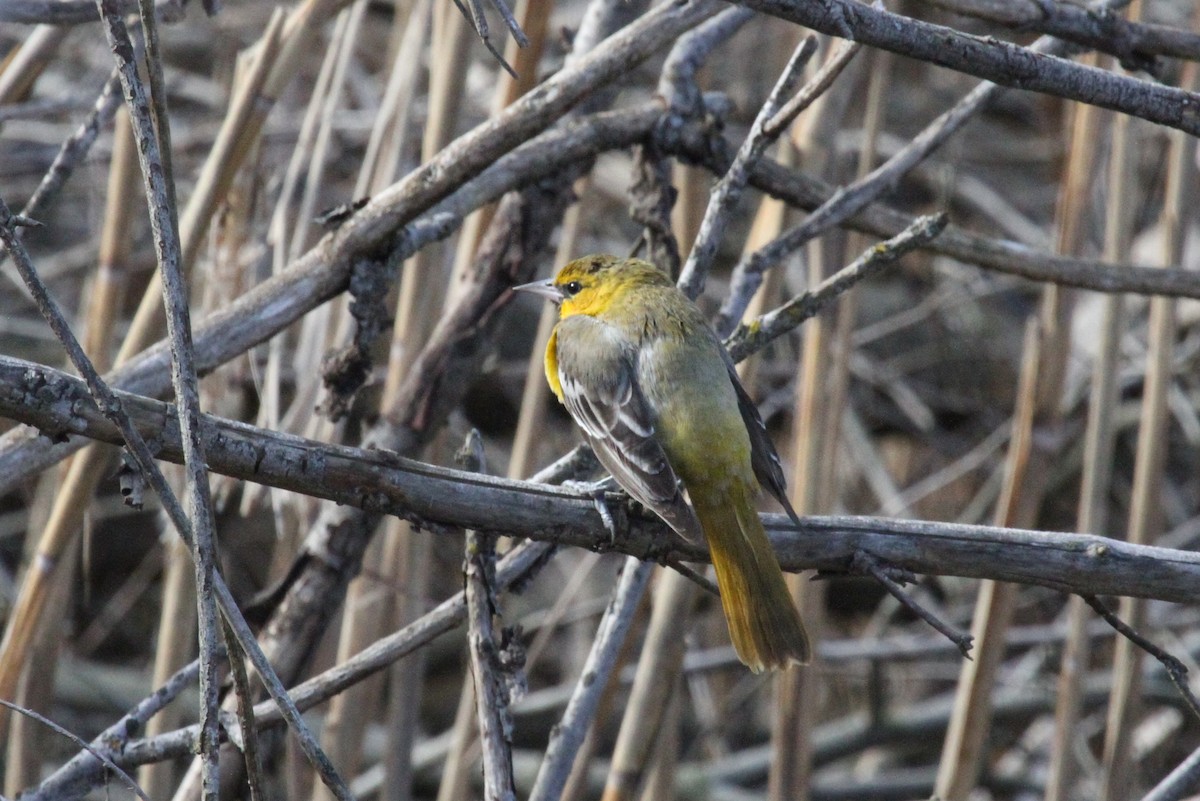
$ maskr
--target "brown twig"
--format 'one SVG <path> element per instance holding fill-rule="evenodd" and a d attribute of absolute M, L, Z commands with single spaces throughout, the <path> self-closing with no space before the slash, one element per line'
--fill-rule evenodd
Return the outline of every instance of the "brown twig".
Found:
<path fill-rule="evenodd" d="M 759 111 L 746 138 L 737 152 L 729 169 L 713 190 L 695 241 L 681 272 L 677 285 L 689 297 L 696 298 L 703 291 L 706 278 L 726 229 L 730 214 L 738 202 L 748 181 L 749 171 L 760 158 L 766 149 L 782 131 L 782 127 L 767 129 L 802 76 L 804 67 L 817 50 L 816 37 L 808 36 L 797 47 Z"/>
<path fill-rule="evenodd" d="M 515 673 L 523 669 L 523 664 L 512 664 L 494 629 L 494 618 L 498 616 L 496 577 L 496 536 L 469 528 L 466 533 L 466 554 L 463 562 L 470 660 L 475 680 L 476 710 L 483 755 L 484 797 L 489 801 L 516 801 L 512 759 L 512 738 L 513 724 L 509 707 L 511 699 L 510 688 Z M 461 468 L 473 472 L 485 472 L 482 437 L 477 430 L 472 429 L 455 459 Z"/>
<path fill-rule="evenodd" d="M 530 801 L 553 801 L 560 797 L 570 775 L 576 755 L 599 707 L 600 699 L 608 683 L 608 677 L 616 665 L 618 654 L 623 644 L 653 568 L 652 563 L 630 558 L 623 565 L 621 575 L 604 615 L 599 623 L 593 643 L 569 702 L 547 746 L 545 756 L 529 796 Z"/>
<path fill-rule="evenodd" d="M 1179 691 L 1184 700 L 1195 716 L 1200 720 L 1200 702 L 1192 692 L 1187 679 L 1188 669 L 1180 660 L 1158 646 L 1125 622 L 1095 595 L 1083 594 L 1082 599 L 1115 630 L 1133 644 L 1153 657 L 1162 664 L 1171 682 Z"/>
<path fill-rule="evenodd" d="M 904 588 L 902 584 L 894 579 L 889 573 L 887 567 L 867 551 L 857 551 L 852 560 L 852 569 L 871 575 L 881 584 L 907 609 L 949 639 L 964 657 L 969 659 L 974 638 L 968 633 L 963 632 L 943 621 L 913 598 Z M 911 580 L 905 577 L 904 582 Z"/>

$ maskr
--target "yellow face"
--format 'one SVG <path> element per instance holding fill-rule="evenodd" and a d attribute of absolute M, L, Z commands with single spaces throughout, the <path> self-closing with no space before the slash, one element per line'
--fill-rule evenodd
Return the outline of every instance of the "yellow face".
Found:
<path fill-rule="evenodd" d="M 566 264 L 550 283 L 561 297 L 560 318 L 565 318 L 576 314 L 594 315 L 610 307 L 621 294 L 641 286 L 652 285 L 670 286 L 670 280 L 665 274 L 649 263 L 638 259 L 627 259 L 602 254 L 583 257 Z"/>

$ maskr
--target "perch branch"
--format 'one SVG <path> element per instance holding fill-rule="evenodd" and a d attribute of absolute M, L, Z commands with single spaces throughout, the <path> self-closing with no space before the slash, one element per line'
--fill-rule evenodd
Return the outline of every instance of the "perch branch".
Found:
<path fill-rule="evenodd" d="M 404 518 L 434 530 L 477 528 L 597 550 L 610 550 L 644 558 L 707 562 L 707 554 L 697 547 L 672 541 L 663 525 L 653 517 L 633 514 L 614 496 L 609 506 L 615 528 L 611 533 L 604 525 L 590 494 L 436 467 L 386 452 L 332 445 L 208 416 L 202 430 L 212 471 Z M 1191 603 L 1200 574 L 1200 554 L 1150 546 L 1138 546 L 1096 536 L 865 517 L 812 517 L 798 530 L 780 515 L 764 517 L 784 569 L 846 570 L 856 550 L 866 550 L 891 564 L 918 573 L 959 576 L 1036 584 L 1067 592 L 1144 597 Z M 80 380 L 53 369 L 0 355 L 0 414 L 52 432 L 76 434 L 117 444 L 121 433 L 97 411 Z M 158 457 L 177 462 L 181 457 L 177 426 L 167 404 L 118 392 L 122 405 L 159 448 Z"/>

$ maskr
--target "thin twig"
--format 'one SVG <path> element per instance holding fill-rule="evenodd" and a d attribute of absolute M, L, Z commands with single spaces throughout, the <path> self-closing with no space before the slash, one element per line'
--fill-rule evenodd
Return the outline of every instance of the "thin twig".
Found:
<path fill-rule="evenodd" d="M 106 127 L 121 104 L 119 72 L 114 69 L 101 91 L 88 115 L 78 127 L 63 143 L 47 171 L 19 214 L 14 215 L 15 220 L 35 220 L 57 194 L 74 170 L 86 157 L 102 129 Z M 24 284 L 14 282 L 24 292 Z"/>
<path fill-rule="evenodd" d="M 1031 30 L 1065 39 L 1084 47 L 1115 56 L 1130 72 L 1144 70 L 1158 77 L 1154 69 L 1159 66 L 1157 56 L 1167 56 L 1195 61 L 1200 59 L 1200 36 L 1179 25 L 1150 24 L 1125 18 L 1107 11 L 1099 11 L 1070 3 L 1042 3 L 1035 0 L 1007 3 L 995 3 L 984 0 L 926 0 L 932 5 L 949 10 L 956 14 L 978 18 L 1023 30 Z"/>
<path fill-rule="evenodd" d="M 1194 793 L 1200 786 L 1200 748 L 1198 748 L 1179 764 L 1149 792 L 1143 797 L 1141 801 L 1182 801 L 1187 798 L 1194 797 Z"/>
<path fill-rule="evenodd" d="M 864 572 L 872 576 L 907 609 L 949 639 L 958 649 L 964 657 L 969 659 L 974 637 L 968 633 L 960 631 L 950 624 L 943 621 L 913 598 L 888 572 L 887 568 L 875 557 L 866 551 L 857 551 L 852 559 L 852 569 Z"/>
<path fill-rule="evenodd" d="M 71 330 L 67 320 L 39 277 L 24 247 L 8 223 L 11 213 L 0 197 L 0 238 L 50 326 L 62 343 L 72 363 L 84 378 L 88 392 L 103 416 L 115 425 L 124 444 L 128 447 L 148 481 L 158 494 L 165 510 L 190 550 L 194 544 L 191 523 L 160 469 L 151 450 L 114 392 L 99 375 Z M 288 699 L 286 691 L 262 651 L 220 574 L 213 576 L 213 589 L 217 601 L 272 697 L 282 703 L 288 720 L 310 759 L 327 771 L 337 782 L 341 781 L 293 704 Z"/>
<path fill-rule="evenodd" d="M 485 46 L 502 67 L 514 80 L 519 78 L 517 73 L 491 41 L 489 33 L 489 28 L 482 5 L 482 0 L 467 0 L 470 5 L 470 10 L 465 6 L 463 0 L 453 0 L 456 6 L 466 19 L 471 22 L 474 29 Z M 523 46 L 527 45 L 523 32 L 518 42 Z M 502 4 L 504 0 L 494 0 Z M 519 26 L 515 30 L 520 31 Z M 516 24 L 514 19 L 512 24 Z"/>
<path fill-rule="evenodd" d="M 98 735 L 87 749 L 77 754 L 52 775 L 70 777 L 68 781 L 54 785 L 53 798 L 66 798 L 83 797 L 94 784 L 100 780 L 114 759 L 121 761 L 121 751 L 133 735 L 144 731 L 146 722 L 174 700 L 197 679 L 200 665 L 198 659 L 179 669 L 159 688 L 140 702 L 118 721 Z M 51 782 L 52 777 L 43 782 L 43 786 Z M 132 763 L 125 763 L 125 767 L 132 767 Z"/>
<path fill-rule="evenodd" d="M 766 128 L 801 78 L 804 67 L 817 50 L 816 37 L 809 35 L 799 44 L 768 97 L 758 112 L 747 136 L 738 151 L 729 169 L 713 190 L 694 244 L 682 269 L 677 286 L 690 297 L 695 298 L 702 294 L 708 271 L 711 267 L 732 212 L 739 200 L 748 181 L 749 171 L 783 129 L 779 128 L 768 134 Z"/>
<path fill-rule="evenodd" d="M 758 350 L 819 312 L 823 307 L 860 281 L 877 273 L 909 252 L 926 244 L 938 236 L 949 221 L 944 213 L 919 218 L 902 233 L 869 249 L 856 260 L 827 279 L 814 289 L 794 298 L 784 305 L 765 314 L 750 323 L 740 325 L 728 339 L 726 344 L 732 358 L 737 361 Z"/>
<path fill-rule="evenodd" d="M 1023 47 L 992 37 L 975 36 L 950 28 L 877 9 L 855 0 L 825 0 L 819 4 L 795 0 L 740 0 L 739 4 L 817 31 L 942 66 L 1005 86 L 1055 95 L 1135 116 L 1196 135 L 1200 132 L 1200 96 L 1188 91 L 1127 77 L 1053 57 L 1071 46 L 1055 39 L 1054 54 L 1037 46 L 1052 37 L 1042 37 L 1034 46 Z M 1123 4 L 1119 2 L 1092 6 L 1101 9 Z"/>
<path fill-rule="evenodd" d="M 680 38 L 672 48 L 663 66 L 658 86 L 658 93 L 667 100 L 674 111 L 685 116 L 695 116 L 703 112 L 703 103 L 696 75 L 702 65 L 715 48 L 730 38 L 755 15 L 751 10 L 738 6 L 727 9 Z"/>
<path fill-rule="evenodd" d="M 223 627 L 224 639 L 229 656 L 230 675 L 233 679 L 237 708 L 240 740 L 238 744 L 243 756 L 246 769 L 247 782 L 251 801 L 266 801 L 262 762 L 259 752 L 258 735 L 254 720 L 253 703 L 253 692 L 244 663 L 244 655 L 237 644 L 237 637 L 227 622 Z M 233 740 L 233 732 L 229 734 Z"/>
<path fill-rule="evenodd" d="M 1084 601 L 1114 629 L 1132 643 L 1152 656 L 1162 664 L 1170 680 L 1176 687 L 1193 713 L 1200 719 L 1200 702 L 1192 692 L 1187 679 L 1188 669 L 1181 661 L 1158 646 L 1122 620 L 1095 595 L 1081 594 Z"/>
<path fill-rule="evenodd" d="M 182 272 L 179 236 L 173 189 L 167 183 L 169 172 L 163 156 L 166 139 L 165 97 L 156 98 L 153 111 L 137 70 L 133 48 L 116 0 L 97 0 L 110 46 L 117 61 L 141 164 L 164 300 L 167 311 L 167 326 L 172 354 L 172 376 L 183 443 L 189 513 L 192 528 L 199 631 L 201 708 L 201 734 L 199 749 L 203 763 L 203 797 L 216 799 L 219 793 L 219 693 L 214 655 L 220 639 L 214 597 L 215 525 L 202 441 L 199 432 L 201 414 L 186 284 Z"/>
<path fill-rule="evenodd" d="M 0 698 L 0 705 L 38 722 L 70 740 L 103 763 L 106 769 L 114 771 L 124 781 L 137 796 L 145 801 L 152 801 L 133 778 L 107 756 L 76 735 L 41 714 L 6 700 Z"/>
<path fill-rule="evenodd" d="M 1002 90 L 1001 84 L 985 81 L 977 86 L 955 105 L 927 126 L 911 142 L 866 176 L 838 190 L 800 224 L 741 261 L 735 269 L 730 294 L 720 311 L 718 331 L 726 330 L 744 313 L 745 305 L 761 283 L 763 271 L 775 265 L 817 235 L 841 223 L 866 207 L 945 142 Z M 1066 43 L 1045 35 L 1028 47 L 1029 53 L 1057 55 L 1065 51 Z M 894 16 L 883 11 L 856 4 L 858 13 Z M 1084 67 L 1064 62 L 1080 69 Z"/>
<path fill-rule="evenodd" d="M 466 555 L 464 561 L 465 587 L 470 661 L 475 680 L 476 711 L 482 744 L 484 796 L 488 801 L 516 801 L 512 761 L 512 723 L 508 683 L 503 676 L 515 668 L 502 660 L 503 648 L 494 630 L 493 619 L 497 615 L 496 558 L 496 535 L 468 528 L 466 535 Z M 462 468 L 472 472 L 485 472 L 482 438 L 478 431 L 473 428 L 455 460 Z"/>
<path fill-rule="evenodd" d="M 789 100 L 764 126 L 764 134 L 771 138 L 777 137 L 806 109 L 818 98 L 825 93 L 861 48 L 861 44 L 853 41 L 846 40 L 841 42 L 833 54 L 828 57 L 815 74 L 796 95 Z"/>
<path fill-rule="evenodd" d="M 641 561 L 631 557 L 625 561 L 620 578 L 604 615 L 599 624 L 589 653 L 561 720 L 554 729 L 528 801 L 554 801 L 559 798 L 573 768 L 576 755 L 593 721 L 601 698 L 653 569 L 653 563 Z"/>

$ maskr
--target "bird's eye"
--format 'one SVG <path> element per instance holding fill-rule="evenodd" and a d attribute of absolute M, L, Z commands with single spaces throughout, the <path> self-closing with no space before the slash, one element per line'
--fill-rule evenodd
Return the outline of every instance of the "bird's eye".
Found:
<path fill-rule="evenodd" d="M 568 296 L 573 296 L 579 293 L 583 289 L 581 282 L 577 281 L 570 281 L 563 288 L 565 292 Z"/>

